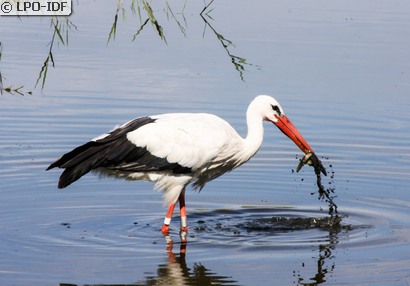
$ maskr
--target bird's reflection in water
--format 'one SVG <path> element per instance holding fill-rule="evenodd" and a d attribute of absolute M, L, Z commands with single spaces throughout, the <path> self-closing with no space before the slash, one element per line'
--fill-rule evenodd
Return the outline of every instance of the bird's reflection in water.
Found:
<path fill-rule="evenodd" d="M 127 284 L 120 285 L 166 285 L 170 286 L 211 285 L 242 285 L 230 275 L 223 275 L 214 272 L 198 261 L 189 267 L 186 261 L 188 247 L 187 232 L 180 232 L 180 241 L 174 242 L 170 235 L 165 236 L 167 259 L 157 267 L 156 273 L 148 274 L 141 280 Z M 340 221 L 326 226 L 326 218 L 315 227 L 322 232 L 325 232 L 322 242 L 317 247 L 317 256 L 312 258 L 308 261 L 301 262 L 300 266 L 289 274 L 292 285 L 321 285 L 327 283 L 329 279 L 333 274 L 336 266 L 334 250 L 339 242 L 339 235 L 343 232 L 348 232 L 352 229 L 350 225 L 342 225 L 340 216 Z M 267 278 L 266 285 L 284 284 L 283 279 L 287 278 L 279 274 L 280 280 L 275 276 L 273 267 L 271 278 Z M 60 284 L 60 286 L 78 286 L 74 284 Z M 109 286 L 120 284 L 97 284 Z M 269 232 L 271 236 L 275 232 Z M 273 254 L 278 250 L 272 250 Z M 257 264 L 253 269 L 257 269 Z M 260 218 L 257 223 L 261 222 Z M 252 273 L 248 275 L 256 275 Z M 235 268 L 235 265 L 230 266 Z M 89 286 L 93 285 L 85 284 Z M 305 219 L 310 220 L 311 218 Z"/>
<path fill-rule="evenodd" d="M 339 241 L 339 235 L 342 231 L 347 232 L 351 230 L 351 225 L 342 225 L 342 217 L 338 215 L 334 216 L 319 218 L 313 218 L 309 217 L 305 218 L 276 218 L 283 223 L 277 223 L 272 227 L 272 218 L 258 219 L 249 224 L 242 224 L 235 226 L 243 229 L 237 229 L 238 233 L 244 230 L 252 232 L 255 231 L 255 235 L 260 234 L 267 230 L 270 235 L 276 234 L 287 229 L 288 232 L 295 231 L 301 231 L 313 228 L 324 233 L 323 240 L 318 246 L 318 255 L 308 262 L 301 262 L 301 268 L 293 271 L 293 285 L 320 285 L 326 283 L 330 275 L 331 277 L 335 269 L 335 256 L 333 253 Z M 168 264 L 160 265 L 158 271 L 158 277 L 154 277 L 152 281 L 147 280 L 147 285 L 241 285 L 229 276 L 221 276 L 213 273 L 200 263 L 195 263 L 192 269 L 187 267 L 185 259 L 187 251 L 187 232 L 180 232 L 179 255 L 174 254 L 175 244 L 170 236 L 166 236 L 168 259 Z M 275 275 L 271 276 L 270 281 L 266 281 L 267 284 L 271 283 L 275 283 Z M 314 272 L 306 273 L 309 269 L 313 269 Z M 265 228 L 271 224 L 271 229 Z M 253 229 L 249 226 L 253 224 Z"/>
<path fill-rule="evenodd" d="M 147 277 L 144 285 L 173 285 L 177 286 L 190 285 L 238 285 L 237 281 L 233 280 L 230 276 L 223 276 L 213 272 L 200 263 L 194 263 L 190 269 L 187 265 L 186 260 L 187 245 L 186 232 L 182 231 L 180 233 L 179 253 L 175 255 L 175 249 L 178 244 L 175 244 L 170 236 L 166 236 L 165 239 L 167 244 L 166 249 L 168 256 L 167 263 L 159 265 L 156 277 Z"/>

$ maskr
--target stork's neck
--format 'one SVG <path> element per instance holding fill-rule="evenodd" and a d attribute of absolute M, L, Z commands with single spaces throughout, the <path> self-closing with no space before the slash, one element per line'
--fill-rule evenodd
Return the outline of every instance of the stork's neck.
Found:
<path fill-rule="evenodd" d="M 243 153 L 242 155 L 244 160 L 247 161 L 257 152 L 261 145 L 263 140 L 264 132 L 263 123 L 263 119 L 257 111 L 251 104 L 248 109 L 246 115 L 247 124 L 248 132 L 246 137 L 244 140 Z"/>

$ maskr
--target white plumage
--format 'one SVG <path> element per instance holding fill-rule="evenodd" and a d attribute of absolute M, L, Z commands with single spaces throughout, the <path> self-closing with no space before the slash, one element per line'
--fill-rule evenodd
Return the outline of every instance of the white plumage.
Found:
<path fill-rule="evenodd" d="M 56 167 L 65 169 L 60 178 L 59 187 L 64 188 L 90 171 L 95 169 L 107 171 L 124 178 L 138 180 L 142 179 L 155 182 L 155 187 L 163 191 L 165 204 L 169 206 L 162 232 L 167 233 L 172 214 L 177 201 L 179 201 L 181 212 L 181 229 L 187 230 L 184 193 L 186 186 L 192 183 L 194 188 L 202 189 L 207 182 L 245 163 L 257 152 L 263 141 L 263 121 L 270 121 L 278 127 L 301 148 L 304 153 L 312 152 L 310 147 L 297 130 L 285 115 L 279 103 L 271 96 L 262 95 L 256 97 L 248 107 L 246 120 L 248 129 L 247 138 L 242 138 L 226 121 L 212 114 L 200 113 L 172 113 L 134 119 L 114 130 L 98 137 L 66 154 L 49 166 L 47 170 Z"/>
<path fill-rule="evenodd" d="M 176 163 L 191 168 L 197 169 L 211 161 L 220 155 L 221 151 L 232 143 L 235 144 L 236 132 L 228 123 L 215 115 L 199 113 L 198 114 L 182 113 L 169 114 L 152 116 L 150 117 L 156 120 L 155 124 L 149 124 L 127 134 L 127 138 L 134 144 L 139 147 L 147 146 L 147 150 L 155 156 L 165 158 L 172 163 Z"/>
<path fill-rule="evenodd" d="M 175 203 L 181 190 L 176 190 L 172 187 L 178 185 L 184 186 L 188 184 L 192 181 L 197 181 L 195 187 L 202 188 L 206 182 L 221 174 L 234 168 L 245 162 L 248 158 L 243 158 L 240 152 L 242 149 L 244 141 L 230 125 L 222 119 L 214 115 L 201 113 L 196 114 L 188 113 L 164 114 L 150 117 L 156 119 L 155 124 L 147 124 L 138 129 L 127 134 L 127 139 L 138 147 L 147 147 L 147 151 L 156 157 L 165 158 L 170 163 L 177 163 L 194 171 L 188 175 L 181 175 L 175 176 L 172 172 L 154 173 L 156 175 L 150 177 L 156 182 L 156 187 L 165 191 L 165 205 Z"/>

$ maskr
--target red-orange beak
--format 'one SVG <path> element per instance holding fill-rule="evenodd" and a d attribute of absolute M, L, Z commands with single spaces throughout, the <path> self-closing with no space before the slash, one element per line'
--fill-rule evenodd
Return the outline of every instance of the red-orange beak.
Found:
<path fill-rule="evenodd" d="M 275 116 L 278 120 L 279 121 L 273 123 L 286 135 L 306 154 L 313 151 L 312 149 L 307 142 L 296 128 L 291 122 L 286 115 L 284 115 L 280 117 L 276 115 Z"/>

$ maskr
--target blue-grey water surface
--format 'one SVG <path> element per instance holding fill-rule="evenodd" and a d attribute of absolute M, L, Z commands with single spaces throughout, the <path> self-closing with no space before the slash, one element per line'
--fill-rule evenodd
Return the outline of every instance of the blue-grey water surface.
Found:
<path fill-rule="evenodd" d="M 0 105 L 0 285 L 297 285 L 410 285 L 410 37 L 410 2 L 403 1 L 214 1 L 202 15 L 203 1 L 162 1 L 73 1 L 74 12 L 69 18 L 29 17 L 0 17 L 2 95 Z M 271 94 L 279 100 L 289 117 L 322 160 L 329 173 L 323 180 L 325 187 L 334 187 L 341 222 L 335 225 L 329 222 L 326 202 L 317 200 L 314 171 L 306 165 L 299 174 L 294 171 L 302 154 L 295 145 L 271 124 L 265 124 L 265 140 L 258 154 L 244 166 L 208 184 L 200 194 L 187 192 L 189 230 L 187 246 L 179 242 L 177 215 L 171 225 L 172 251 L 159 231 L 165 212 L 160 193 L 153 191 L 151 183 L 116 180 L 88 174 L 66 189 L 56 189 L 60 170 L 45 171 L 48 165 L 64 153 L 94 137 L 134 117 L 169 112 L 209 112 L 223 117 L 242 134 L 246 135 L 245 112 L 248 104 L 257 94 Z M 163 32 L 163 38 L 150 21 L 138 32 L 148 16 L 147 2 Z M 44 71 L 36 87 L 36 81 L 51 49 L 54 69 L 50 60 L 43 87 Z"/>

